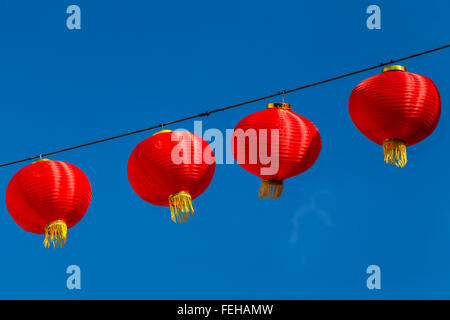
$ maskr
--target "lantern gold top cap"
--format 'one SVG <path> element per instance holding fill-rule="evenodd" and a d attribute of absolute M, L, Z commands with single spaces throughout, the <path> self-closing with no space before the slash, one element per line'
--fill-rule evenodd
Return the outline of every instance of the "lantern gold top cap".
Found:
<path fill-rule="evenodd" d="M 407 72 L 407 68 L 403 66 L 399 65 L 390 65 L 392 66 L 388 66 L 384 68 L 383 68 L 382 72 L 385 73 L 383 72 L 396 71 L 400 71 Z"/>
<path fill-rule="evenodd" d="M 163 133 L 172 132 L 172 130 L 161 130 L 159 131 L 154 133 L 153 136 L 159 134 Z"/>
<path fill-rule="evenodd" d="M 287 103 L 268 103 L 267 108 L 268 109 L 281 109 L 292 110 L 292 105 Z"/>
<path fill-rule="evenodd" d="M 36 163 L 44 161 L 49 161 L 51 160 L 46 158 L 42 158 L 40 159 L 39 159 L 33 162 L 33 164 Z"/>

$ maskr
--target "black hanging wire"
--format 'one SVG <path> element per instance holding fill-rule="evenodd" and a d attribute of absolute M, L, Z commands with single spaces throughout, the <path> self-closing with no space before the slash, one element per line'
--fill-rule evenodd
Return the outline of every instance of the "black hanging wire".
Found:
<path fill-rule="evenodd" d="M 155 125 L 145 128 L 128 132 L 110 137 L 93 141 L 86 143 L 61 149 L 47 153 L 45 153 L 18 160 L 0 164 L 0 167 L 10 166 L 19 163 L 53 155 L 89 146 L 117 139 L 160 128 L 178 123 L 211 115 L 212 114 L 228 110 L 264 100 L 279 96 L 284 96 L 287 94 L 308 88 L 324 84 L 330 82 L 375 69 L 392 64 L 397 63 L 431 53 L 445 49 L 450 47 L 450 44 L 425 51 L 420 52 L 409 56 L 383 63 L 341 75 L 317 82 L 312 83 L 291 89 L 282 91 L 236 104 L 208 111 L 198 114 L 175 120 Z"/>

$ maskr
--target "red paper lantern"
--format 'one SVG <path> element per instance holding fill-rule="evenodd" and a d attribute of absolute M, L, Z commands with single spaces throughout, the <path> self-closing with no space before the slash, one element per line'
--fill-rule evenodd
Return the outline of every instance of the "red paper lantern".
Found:
<path fill-rule="evenodd" d="M 241 120 L 234 130 L 231 143 L 234 157 L 241 166 L 246 170 L 262 179 L 262 183 L 258 197 L 263 198 L 270 198 L 279 199 L 283 189 L 283 180 L 297 175 L 309 169 L 316 161 L 321 150 L 321 140 L 319 132 L 312 122 L 300 115 L 293 112 L 291 104 L 283 103 L 269 103 L 267 109 L 250 115 Z"/>
<path fill-rule="evenodd" d="M 138 144 L 131 154 L 128 164 L 128 178 L 133 189 L 142 199 L 152 204 L 160 206 L 169 206 L 171 211 L 171 219 L 175 222 L 186 222 L 190 217 L 190 213 L 195 214 L 192 201 L 205 191 L 209 185 L 213 177 L 215 169 L 215 161 L 214 154 L 209 144 L 196 134 L 184 131 L 162 130 Z"/>
<path fill-rule="evenodd" d="M 80 169 L 70 163 L 41 159 L 19 170 L 13 177 L 9 183 L 6 192 L 6 204 L 9 212 L 16 223 L 26 231 L 38 234 L 45 234 L 44 246 L 48 248 L 52 242 L 54 247 L 63 246 L 67 238 L 67 230 L 79 222 L 87 211 L 91 201 L 92 191 L 88 178 Z"/>
<path fill-rule="evenodd" d="M 383 145 L 385 162 L 401 167 L 405 167 L 407 160 L 406 147 L 416 144 L 430 135 L 437 126 L 441 111 L 441 102 L 439 92 L 433 81 L 424 76 L 408 72 L 404 66 L 393 65 L 383 69 L 383 73 L 362 81 L 352 92 L 349 101 L 349 110 L 351 118 L 358 129 L 368 138 L 379 145 Z"/>

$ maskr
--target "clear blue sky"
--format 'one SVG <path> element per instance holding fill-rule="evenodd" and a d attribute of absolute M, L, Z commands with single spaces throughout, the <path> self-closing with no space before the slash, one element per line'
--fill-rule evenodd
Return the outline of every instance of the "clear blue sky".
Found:
<path fill-rule="evenodd" d="M 3 202 L 8 181 L 22 165 L 0 168 L 0 298 L 227 299 L 378 298 L 450 298 L 450 258 L 449 149 L 450 119 L 446 111 L 450 92 L 449 70 L 450 50 L 410 60 L 405 65 L 412 72 L 429 76 L 440 89 L 443 105 L 441 120 L 433 136 L 408 149 L 409 164 L 403 170 L 383 163 L 382 148 L 367 140 L 352 124 L 347 105 L 350 92 L 360 81 L 381 71 L 370 72 L 289 95 L 287 99 L 297 112 L 314 122 L 322 134 L 323 152 L 310 171 L 286 181 L 281 201 L 258 200 L 259 179 L 236 165 L 218 165 L 211 187 L 195 201 L 199 214 L 185 225 L 173 225 L 167 208 L 155 207 L 139 199 L 128 183 L 126 165 L 132 149 L 151 132 L 51 157 L 76 164 L 89 176 L 93 189 L 93 202 L 83 221 L 69 231 L 68 242 L 63 250 L 44 249 L 43 237 L 22 231 L 11 219 Z M 0 163 L 112 135 L 286 89 L 449 43 L 449 1 L 357 1 L 119 1 L 23 1 L 1 0 L 0 5 L 0 104 L 2 112 L 0 131 Z M 204 128 L 232 129 L 243 116 L 265 108 L 265 102 L 208 117 L 203 123 Z M 382 267 L 382 290 L 376 292 L 366 289 L 366 268 L 373 263 Z M 82 31 L 69 31 L 66 27 L 66 7 L 77 3 L 82 9 Z M 382 7 L 382 30 L 367 30 L 365 9 L 373 3 Z M 82 291 L 66 290 L 66 266 L 78 264 L 82 272 Z M 192 122 L 182 127 L 193 130 Z"/>

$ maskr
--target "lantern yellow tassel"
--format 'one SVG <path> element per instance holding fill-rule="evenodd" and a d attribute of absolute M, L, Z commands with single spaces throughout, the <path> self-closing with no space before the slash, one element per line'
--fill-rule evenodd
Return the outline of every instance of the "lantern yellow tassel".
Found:
<path fill-rule="evenodd" d="M 172 195 L 169 198 L 169 204 L 171 212 L 171 220 L 174 222 L 178 222 L 180 223 L 189 221 L 190 216 L 190 212 L 192 212 L 192 215 L 195 215 L 195 211 L 193 207 L 191 195 L 188 193 L 183 191 Z"/>
<path fill-rule="evenodd" d="M 283 181 L 267 180 L 263 179 L 262 182 L 258 197 L 262 199 L 267 198 L 280 199 L 283 189 Z"/>
<path fill-rule="evenodd" d="M 44 244 L 45 248 L 50 247 L 50 244 L 53 244 L 54 248 L 60 247 L 62 248 L 66 242 L 67 238 L 67 226 L 65 222 L 61 220 L 57 220 L 48 224 L 45 228 L 45 237 Z"/>
<path fill-rule="evenodd" d="M 406 165 L 407 161 L 406 145 L 403 141 L 396 139 L 388 139 L 383 142 L 384 158 L 386 163 L 393 164 L 397 166 L 402 168 Z"/>
<path fill-rule="evenodd" d="M 387 163 L 394 164 L 398 167 L 403 168 L 408 160 L 406 157 L 406 144 L 402 140 L 394 139 L 388 139 L 383 142 L 384 157 L 384 161 Z"/>

